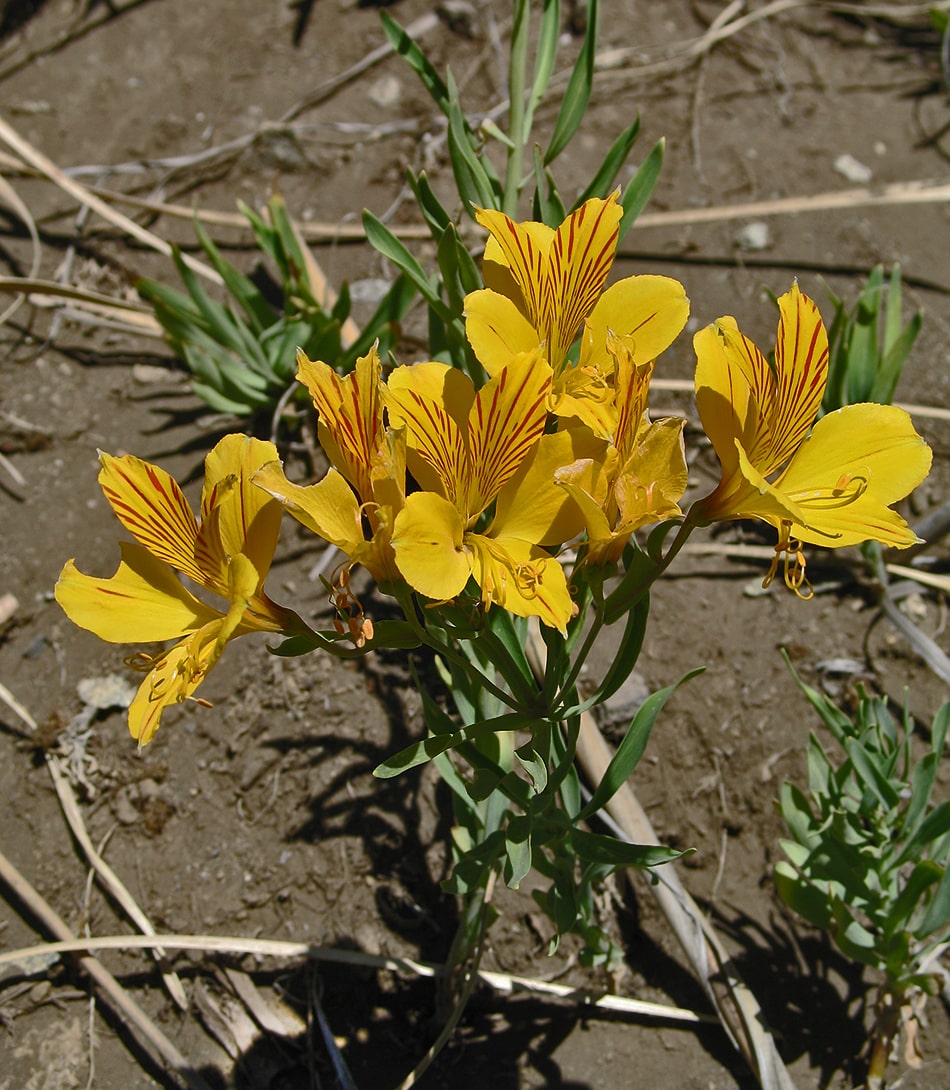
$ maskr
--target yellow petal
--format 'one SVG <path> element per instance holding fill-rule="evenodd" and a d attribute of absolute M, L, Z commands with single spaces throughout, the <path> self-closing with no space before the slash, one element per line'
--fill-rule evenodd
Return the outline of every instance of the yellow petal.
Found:
<path fill-rule="evenodd" d="M 679 501 L 685 491 L 688 477 L 683 436 L 686 420 L 678 418 L 665 418 L 642 429 L 637 448 L 619 473 L 614 486 L 614 494 L 619 510 L 619 528 L 627 535 L 643 526 L 681 515 Z"/>
<path fill-rule="evenodd" d="M 464 543 L 464 526 L 455 505 L 433 492 L 418 492 L 408 496 L 403 510 L 395 517 L 392 541 L 396 564 L 407 583 L 424 596 L 439 601 L 450 600 L 462 592 L 471 574 L 471 557 Z"/>
<path fill-rule="evenodd" d="M 100 451 L 101 468 L 98 479 L 104 494 L 123 526 L 151 553 L 201 585 L 207 585 L 207 574 L 195 560 L 198 527 L 193 513 L 179 486 L 165 470 L 133 456 L 115 457 Z"/>
<path fill-rule="evenodd" d="M 478 514 L 492 502 L 502 487 L 515 473 L 543 433 L 547 418 L 547 402 L 551 387 L 551 369 L 536 351 L 516 356 L 486 384 L 478 392 L 469 420 L 467 441 L 472 469 L 470 490 L 465 509 L 469 515 Z"/>
<path fill-rule="evenodd" d="M 539 548 L 517 539 L 468 534 L 465 539 L 472 552 L 472 570 L 481 590 L 482 599 L 486 607 L 495 604 L 518 616 L 525 617 L 537 616 L 542 622 L 563 632 L 574 611 L 564 571 L 558 561 Z"/>
<path fill-rule="evenodd" d="M 818 308 L 810 298 L 802 294 L 795 282 L 790 291 L 779 298 L 780 316 L 775 350 L 776 378 L 776 403 L 768 422 L 769 434 L 769 456 L 760 467 L 767 474 L 783 465 L 800 445 L 814 422 L 823 398 L 828 376 L 828 339 Z"/>
<path fill-rule="evenodd" d="M 725 317 L 695 333 L 693 341 L 697 362 L 695 374 L 696 403 L 705 433 L 710 440 L 722 466 L 723 482 L 738 472 L 737 441 L 747 450 L 754 448 L 761 425 L 759 404 L 753 394 L 754 383 L 770 381 L 771 373 L 766 362 L 754 345 L 740 334 L 733 318 Z M 758 397 L 768 396 L 760 388 Z"/>
<path fill-rule="evenodd" d="M 568 492 L 556 482 L 562 479 L 565 467 L 574 467 L 573 483 L 589 492 L 595 491 L 593 479 L 605 454 L 605 443 L 585 428 L 574 428 L 542 436 L 534 450 L 498 495 L 494 519 L 489 533 L 493 536 L 519 539 L 535 545 L 554 545 L 569 541 L 584 528 L 584 518 Z"/>
<path fill-rule="evenodd" d="M 457 369 L 434 361 L 395 368 L 383 393 L 393 427 L 405 429 L 409 448 L 434 477 L 423 475 L 420 483 L 451 498 L 460 508 L 464 507 L 472 483 L 472 462 L 468 446 L 468 422 L 475 396 L 474 386 L 470 378 Z"/>
<path fill-rule="evenodd" d="M 582 366 L 603 366 L 608 363 L 607 340 L 608 330 L 621 337 L 630 336 L 633 341 L 633 364 L 637 366 L 653 361 L 670 346 L 685 326 L 689 313 L 689 302 L 682 284 L 673 278 L 655 275 L 639 275 L 622 279 L 606 289 L 597 302 L 588 320 L 589 333 L 585 332 L 581 362 Z"/>
<path fill-rule="evenodd" d="M 250 559 L 258 573 L 258 587 L 262 585 L 270 568 L 278 540 L 282 511 L 280 505 L 253 483 L 253 476 L 260 467 L 278 458 L 274 444 L 239 434 L 225 436 L 207 456 L 205 463 L 205 483 L 202 495 L 202 521 L 195 557 L 206 571 L 222 572 L 225 580 L 229 558 L 241 553 Z"/>
<path fill-rule="evenodd" d="M 219 617 L 168 651 L 150 670 L 129 707 L 128 720 L 130 732 L 141 748 L 150 742 L 159 728 L 162 714 L 167 707 L 180 703 L 192 695 L 220 656 L 219 639 L 226 618 Z"/>
<path fill-rule="evenodd" d="M 575 210 L 556 230 L 546 253 L 526 225 L 516 223 L 501 212 L 479 209 L 477 218 L 492 234 L 523 297 L 527 316 L 545 343 L 549 361 L 556 372 L 603 289 L 613 262 L 622 214 L 618 191 L 606 199 L 592 198 Z"/>
<path fill-rule="evenodd" d="M 370 478 L 371 470 L 384 439 L 380 378 L 381 366 L 375 345 L 367 355 L 358 359 L 353 373 L 342 378 L 323 361 L 310 361 L 302 351 L 298 351 L 298 380 L 308 388 L 319 416 L 319 432 L 321 444 L 331 463 L 354 487 L 362 499 L 370 497 Z"/>
<path fill-rule="evenodd" d="M 494 290 L 484 289 L 470 293 L 465 297 L 464 306 L 467 337 L 476 357 L 489 375 L 494 375 L 517 354 L 534 350 L 541 343 L 541 335 L 528 318 L 524 316 L 512 300 Z"/>
<path fill-rule="evenodd" d="M 928 476 L 932 458 L 931 450 L 915 430 L 908 413 L 892 405 L 860 404 L 847 406 L 820 419 L 774 487 L 790 496 L 804 515 L 794 523 L 792 534 L 805 541 L 837 547 L 872 540 L 904 548 L 918 540 L 906 523 L 888 507 L 907 495 Z"/>
<path fill-rule="evenodd" d="M 280 502 L 295 519 L 312 532 L 350 555 L 364 542 L 360 505 L 349 484 L 337 470 L 331 468 L 320 482 L 305 486 L 294 484 L 288 480 L 279 461 L 275 460 L 260 468 L 253 477 L 254 484 Z"/>
<path fill-rule="evenodd" d="M 72 622 L 112 643 L 147 643 L 177 638 L 204 625 L 221 614 L 190 594 L 167 565 L 157 559 L 143 546 L 123 541 L 120 546 L 122 558 L 116 573 L 110 578 L 104 579 L 83 575 L 70 560 L 64 567 L 55 588 L 55 597 Z"/>

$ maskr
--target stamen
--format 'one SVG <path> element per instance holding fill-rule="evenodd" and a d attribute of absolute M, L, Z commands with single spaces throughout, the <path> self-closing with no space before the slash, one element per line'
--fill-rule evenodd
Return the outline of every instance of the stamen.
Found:
<path fill-rule="evenodd" d="M 338 612 L 333 622 L 335 629 L 340 636 L 348 633 L 357 649 L 363 648 L 368 640 L 373 640 L 374 628 L 372 620 L 366 616 L 361 603 L 350 587 L 350 578 L 351 562 L 345 561 L 334 570 L 331 576 L 329 604 Z"/>
<path fill-rule="evenodd" d="M 774 555 L 762 584 L 764 590 L 772 584 L 777 572 L 780 557 L 783 563 L 783 575 L 786 586 L 802 600 L 810 600 L 814 595 L 814 591 L 805 574 L 806 560 L 801 541 L 790 537 L 791 522 L 783 521 L 780 533 L 780 541 L 775 545 Z"/>

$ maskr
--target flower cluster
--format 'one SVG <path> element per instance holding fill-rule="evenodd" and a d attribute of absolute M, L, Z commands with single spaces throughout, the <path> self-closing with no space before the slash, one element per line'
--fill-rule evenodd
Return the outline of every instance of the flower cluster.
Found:
<path fill-rule="evenodd" d="M 283 509 L 343 554 L 330 582 L 340 630 L 360 647 L 373 639 L 373 626 L 350 587 L 350 570 L 363 565 L 383 589 L 415 591 L 429 606 L 467 598 L 473 609 L 501 608 L 564 632 L 577 609 L 560 552 L 571 543 L 580 566 L 617 564 L 632 534 L 645 525 L 684 517 L 679 505 L 687 484 L 682 419 L 651 420 L 646 402 L 655 360 L 683 330 L 690 309 L 682 284 L 664 276 L 631 276 L 606 287 L 616 248 L 622 208 L 617 195 L 585 202 L 558 227 L 515 222 L 499 211 L 478 212 L 489 236 L 484 263 L 485 288 L 465 298 L 466 336 L 488 379 L 479 387 L 461 370 L 435 360 L 397 367 L 385 377 L 375 348 L 346 377 L 300 353 L 298 375 L 317 407 L 320 440 L 331 466 L 321 481 L 304 486 L 288 480 L 273 445 L 239 436 L 227 436 L 208 457 L 200 520 L 194 517 L 178 486 L 162 470 L 134 458 L 103 455 L 100 481 L 109 502 L 137 543 L 122 545 L 122 562 L 111 580 L 85 576 L 68 562 L 57 586 L 57 599 L 74 622 L 113 642 L 178 640 L 172 649 L 140 660 L 149 673 L 130 710 L 130 728 L 142 745 L 155 734 L 163 708 L 191 696 L 231 638 L 252 631 L 300 634 L 309 630 L 294 612 L 274 604 L 263 591 Z M 802 543 L 839 546 L 871 539 L 902 548 L 917 539 L 891 507 L 927 475 L 931 455 L 904 412 L 888 405 L 854 405 L 814 422 L 828 376 L 827 338 L 816 307 L 795 285 L 781 300 L 774 369 L 728 316 L 696 334 L 696 400 L 701 420 L 723 467 L 720 485 L 685 514 L 685 526 L 752 516 L 775 525 L 779 538 L 771 576 L 784 556 L 787 585 L 806 595 Z M 227 604 L 215 608 L 185 589 L 176 572 Z"/>

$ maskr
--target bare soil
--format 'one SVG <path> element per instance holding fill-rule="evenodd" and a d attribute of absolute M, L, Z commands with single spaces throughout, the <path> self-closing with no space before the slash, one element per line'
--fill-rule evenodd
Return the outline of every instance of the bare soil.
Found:
<path fill-rule="evenodd" d="M 271 937 L 438 962 L 446 957 L 458 906 L 438 886 L 446 871 L 450 800 L 429 771 L 381 784 L 372 767 L 423 730 L 417 693 L 397 655 L 348 666 L 321 656 L 276 660 L 251 638 L 232 647 L 201 693 L 215 704 L 172 711 L 154 743 L 138 756 L 120 711 L 101 714 L 69 757 L 90 835 L 160 931 Z M 452 193 L 441 129 L 424 92 L 398 57 L 385 60 L 299 116 L 297 132 L 269 124 L 384 41 L 377 11 L 337 0 L 289 5 L 283 0 L 153 0 L 125 6 L 51 0 L 0 43 L 3 117 L 60 167 L 101 166 L 80 179 L 220 211 L 263 204 L 276 186 L 300 220 L 352 225 L 363 207 L 413 223 L 403 183 L 405 165 L 426 166 L 442 194 Z M 803 742 L 815 724 L 778 654 L 786 646 L 803 677 L 847 695 L 855 659 L 865 683 L 910 706 L 926 724 L 948 693 L 878 616 L 859 567 L 815 556 L 819 595 L 806 605 L 778 587 L 759 595 L 760 563 L 684 554 L 657 591 L 641 672 L 654 689 L 708 664 L 665 710 L 633 784 L 664 840 L 697 849 L 684 874 L 691 892 L 709 910 L 762 1004 L 798 1087 L 846 1088 L 860 1082 L 868 980 L 780 907 L 769 878 L 782 830 L 774 802 L 783 778 L 804 782 Z M 51 597 L 65 559 L 103 576 L 114 570 L 120 533 L 96 484 L 96 447 L 158 461 L 195 491 L 204 453 L 227 426 L 189 392 L 186 375 L 161 344 L 51 320 L 47 310 L 23 308 L 0 332 L 0 447 L 25 484 L 0 467 L 0 592 L 15 593 L 20 607 L 0 636 L 0 679 L 41 725 L 28 740 L 16 715 L 0 703 L 0 849 L 76 933 L 121 934 L 129 927 L 88 876 L 66 826 L 41 753 L 43 744 L 62 751 L 62 728 L 82 710 L 78 681 L 127 672 L 123 653 L 70 626 Z M 874 185 L 946 177 L 947 111 L 935 35 L 811 2 L 764 17 L 691 64 L 672 62 L 682 44 L 701 36 L 722 7 L 707 2 L 604 0 L 600 49 L 606 58 L 588 120 L 557 180 L 568 195 L 638 110 L 643 120 L 639 157 L 665 135 L 667 160 L 650 212 L 850 189 L 833 165 L 846 152 L 872 169 Z M 433 981 L 346 966 L 301 967 L 300 962 L 173 956 L 193 1004 L 186 1014 L 173 1007 L 148 956 L 104 953 L 104 961 L 214 1087 L 301 1088 L 336 1086 L 312 1016 L 318 999 L 359 1087 L 386 1090 L 408 1073 L 439 1032 Z M 615 273 L 664 272 L 681 278 L 692 300 L 691 331 L 728 312 L 766 347 L 775 329 L 766 291 L 784 292 L 794 276 L 826 308 L 825 282 L 851 300 L 871 265 L 901 262 L 909 307 L 925 309 L 925 328 L 897 393 L 902 402 L 945 407 L 950 399 L 948 206 L 916 203 L 766 217 L 767 244 L 751 251 L 737 241 L 749 218 L 700 225 L 640 226 L 627 238 Z M 478 991 L 455 1036 L 421 1083 L 433 1087 L 729 1090 L 755 1083 L 720 1029 L 595 1016 L 574 1007 Z M 61 964 L 38 981 L 0 980 L 0 1090 L 175 1086 L 104 1003 L 91 1010 L 83 976 Z M 579 970 L 570 944 L 548 959 L 550 928 L 526 893 L 501 892 L 484 964 L 708 1011 L 643 883 L 605 890 L 604 919 L 629 949 L 626 973 L 611 981 Z M 176 282 L 170 261 L 131 244 L 94 216 L 77 224 L 75 207 L 49 183 L 12 179 L 43 231 L 43 277 L 71 259 L 71 280 L 120 295 L 142 274 Z M 309 1030 L 285 1038 L 264 1034 L 235 1061 L 207 1029 L 198 996 L 224 993 L 214 966 L 239 965 L 311 1021 Z M 450 64 L 475 112 L 505 98 L 492 34 L 506 35 L 507 4 L 490 0 L 423 41 L 438 68 Z M 319 547 L 288 520 L 271 582 L 275 597 L 314 617 L 326 608 L 312 573 Z M 945 1007 L 928 1003 L 923 1066 L 902 1075 L 906 1090 L 950 1087 L 950 1035 Z M 332 284 L 393 275 L 368 245 L 335 242 L 316 251 Z M 935 450 L 935 470 L 907 510 L 913 520 L 947 499 L 949 426 L 921 416 L 917 424 Z M 31 246 L 12 212 L 0 224 L 2 273 L 26 274 Z M 12 897 L 0 909 L 0 944 L 10 950 L 44 938 Z M 921 594 L 914 618 L 946 648 L 945 602 Z M 686 334 L 661 361 L 658 378 L 690 378 L 693 359 Z M 250 270 L 256 261 L 245 234 L 223 228 L 213 232 L 230 257 Z M 181 166 L 170 161 L 253 134 L 239 152 Z M 191 224 L 166 217 L 148 223 L 164 237 L 192 246 Z M 694 461 L 695 495 L 711 485 L 716 467 L 707 449 Z M 390 11 L 405 26 L 428 11 L 427 0 L 401 0 Z M 653 409 L 692 413 L 689 396 L 659 392 Z M 110 165 L 160 159 L 165 165 L 116 175 Z M 733 526 L 718 541 L 766 540 Z"/>

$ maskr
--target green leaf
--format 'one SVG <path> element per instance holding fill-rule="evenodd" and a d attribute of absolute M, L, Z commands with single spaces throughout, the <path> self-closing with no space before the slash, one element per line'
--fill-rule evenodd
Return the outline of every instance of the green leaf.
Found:
<path fill-rule="evenodd" d="M 534 77 L 531 90 L 525 110 L 523 130 L 526 143 L 530 138 L 535 110 L 542 100 L 547 89 L 555 66 L 560 30 L 560 9 L 559 0 L 544 0 L 536 53 Z"/>
<path fill-rule="evenodd" d="M 439 295 L 437 288 L 405 245 L 376 217 L 369 210 L 364 210 L 362 220 L 367 239 L 376 250 L 397 266 L 414 285 L 431 309 L 445 322 L 451 322 L 454 316 Z"/>
<path fill-rule="evenodd" d="M 474 207 L 493 208 L 497 206 L 497 195 L 493 189 L 492 182 L 476 149 L 474 136 L 462 112 L 456 87 L 450 76 L 450 89 L 448 137 L 448 149 L 458 190 L 465 212 L 474 219 Z"/>
<path fill-rule="evenodd" d="M 651 695 L 639 709 L 590 800 L 578 816 L 578 820 L 586 820 L 599 810 L 603 808 L 625 782 L 641 758 L 658 715 L 669 698 L 684 683 L 703 671 L 699 669 L 686 674 L 678 682 Z"/>
<path fill-rule="evenodd" d="M 645 595 L 630 608 L 623 633 L 615 656 L 606 674 L 600 684 L 592 694 L 577 707 L 570 709 L 569 714 L 578 714 L 605 701 L 616 692 L 627 679 L 634 668 L 641 652 L 649 613 L 649 599 Z"/>
<path fill-rule="evenodd" d="M 793 868 L 783 861 L 778 861 L 775 866 L 773 874 L 776 889 L 783 902 L 804 919 L 816 927 L 826 930 L 830 928 L 833 917 L 830 900 L 817 886 L 798 875 Z"/>
<path fill-rule="evenodd" d="M 571 843 L 578 857 L 586 862 L 602 864 L 612 867 L 634 867 L 647 868 L 661 865 L 672 861 L 694 851 L 690 849 L 686 852 L 676 850 L 660 845 L 641 845 L 629 843 L 603 834 L 595 834 L 573 828 L 570 833 Z"/>
<path fill-rule="evenodd" d="M 884 929 L 884 936 L 889 938 L 906 927 L 918 904 L 929 888 L 940 882 L 945 869 L 930 860 L 925 860 L 916 864 L 909 875 L 902 883 L 901 892 L 887 911 Z"/>
<path fill-rule="evenodd" d="M 277 320 L 274 310 L 251 280 L 225 260 L 197 217 L 194 222 L 196 236 L 210 262 L 221 277 L 227 289 L 240 305 L 247 316 L 252 331 L 259 335 Z"/>
<path fill-rule="evenodd" d="M 577 131 L 584 117 L 589 101 L 593 82 L 599 18 L 599 0 L 589 0 L 586 32 L 581 51 L 571 75 L 568 86 L 564 93 L 552 136 L 544 155 L 544 164 L 550 164 L 564 150 Z"/>
<path fill-rule="evenodd" d="M 505 881 L 509 888 L 517 889 L 530 870 L 532 858 L 532 840 L 530 819 L 524 815 L 511 817 L 505 832 L 506 863 L 504 870 Z"/>
<path fill-rule="evenodd" d="M 443 113 L 447 115 L 449 106 L 449 93 L 446 85 L 420 48 L 400 25 L 385 12 L 381 10 L 380 15 L 384 32 L 396 52 L 403 57 L 420 78 L 424 86 Z"/>
<path fill-rule="evenodd" d="M 846 751 L 852 763 L 856 777 L 875 797 L 886 810 L 896 809 L 900 800 L 899 794 L 880 767 L 878 755 L 868 749 L 857 739 L 847 739 L 845 745 Z"/>
<path fill-rule="evenodd" d="M 864 964 L 882 968 L 883 959 L 877 948 L 875 935 L 850 915 L 846 905 L 836 901 L 833 906 L 833 937 L 836 944 L 849 957 Z"/>
<path fill-rule="evenodd" d="M 943 873 L 933 898 L 923 918 L 914 930 L 914 935 L 918 940 L 922 940 L 950 923 L 950 868 L 943 868 Z"/>
<path fill-rule="evenodd" d="M 815 818 L 807 799 L 798 787 L 785 781 L 780 788 L 780 807 L 782 816 L 792 835 L 798 843 L 810 849 L 817 843 L 814 832 Z"/>
<path fill-rule="evenodd" d="M 450 734 L 439 734 L 413 743 L 380 764 L 374 771 L 374 776 L 381 779 L 391 778 L 419 765 L 426 763 L 438 754 L 469 741 L 477 740 L 479 735 L 499 732 L 516 730 L 524 726 L 526 721 L 522 713 L 512 712 L 465 727 Z"/>
<path fill-rule="evenodd" d="M 617 176 L 639 136 L 640 122 L 639 114 L 632 124 L 620 134 L 611 147 L 588 185 L 578 198 L 572 207 L 572 211 L 591 198 L 606 198 L 613 189 Z"/>
<path fill-rule="evenodd" d="M 621 204 L 624 210 L 619 227 L 618 246 L 629 229 L 634 223 L 648 202 L 661 172 L 665 151 L 665 140 L 660 138 L 639 168 L 636 174 L 627 186 L 621 198 Z"/>
<path fill-rule="evenodd" d="M 417 204 L 432 232 L 434 238 L 439 239 L 442 233 L 452 222 L 451 216 L 441 203 L 432 189 L 425 171 L 417 175 L 411 170 L 407 170 L 407 179 Z"/>
<path fill-rule="evenodd" d="M 924 846 L 936 840 L 950 831 L 950 800 L 946 800 L 930 812 L 921 824 L 914 838 L 919 845 Z"/>

